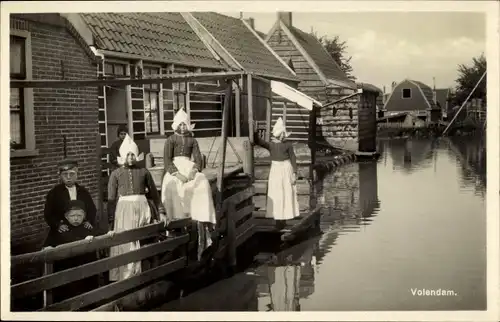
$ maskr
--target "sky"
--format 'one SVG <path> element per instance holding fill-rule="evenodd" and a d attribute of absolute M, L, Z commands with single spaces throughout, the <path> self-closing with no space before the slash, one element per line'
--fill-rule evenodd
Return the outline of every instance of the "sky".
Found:
<path fill-rule="evenodd" d="M 313 30 L 320 36 L 325 35 L 331 37 L 338 36 L 347 42 L 347 54 L 352 57 L 351 64 L 358 81 L 370 83 L 382 89 L 385 85 L 389 93 L 392 81 L 399 82 L 406 78 L 421 81 L 432 87 L 434 76 L 436 88 L 456 87 L 457 69 L 459 64 L 472 64 L 472 58 L 486 51 L 486 16 L 481 13 L 459 12 L 342 12 L 318 13 L 292 12 L 292 25 L 306 32 Z M 276 13 L 260 13 L 244 12 L 243 18 L 255 18 L 255 28 L 259 31 L 266 33 L 271 29 L 276 20 Z M 239 17 L 240 13 L 220 12 L 226 15 Z"/>

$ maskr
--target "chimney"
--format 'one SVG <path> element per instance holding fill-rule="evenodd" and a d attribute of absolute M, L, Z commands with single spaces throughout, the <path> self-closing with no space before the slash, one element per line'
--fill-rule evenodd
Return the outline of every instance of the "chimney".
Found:
<path fill-rule="evenodd" d="M 247 18 L 249 19 L 245 19 L 245 20 L 250 26 L 254 31 L 255 29 L 255 23 L 254 25 L 255 19 L 253 18 Z"/>
<path fill-rule="evenodd" d="M 285 25 L 285 26 L 290 27 L 292 26 L 292 13 L 290 12 L 278 12 L 277 15 L 278 15 L 278 19 L 282 21 Z"/>

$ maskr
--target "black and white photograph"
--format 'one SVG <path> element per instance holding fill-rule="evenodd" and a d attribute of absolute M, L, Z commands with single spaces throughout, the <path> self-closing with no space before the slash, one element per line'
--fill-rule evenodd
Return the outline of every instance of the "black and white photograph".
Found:
<path fill-rule="evenodd" d="M 181 2 L 161 1 L 45 2 L 2 3 L 2 71 L 10 70 L 9 78 L 2 73 L 2 106 L 10 105 L 2 109 L 2 318 L 50 319 L 49 312 L 114 312 L 119 319 L 183 319 L 332 320 L 336 319 L 381 320 L 498 320 L 499 266 L 499 146 L 499 3 L 494 1 L 367 2 L 349 1 L 259 1 Z"/>

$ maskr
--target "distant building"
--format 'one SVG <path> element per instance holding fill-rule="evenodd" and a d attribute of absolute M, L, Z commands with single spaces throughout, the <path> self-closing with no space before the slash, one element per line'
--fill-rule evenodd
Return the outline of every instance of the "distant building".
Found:
<path fill-rule="evenodd" d="M 320 110 L 317 121 L 318 125 L 316 136 L 317 141 L 324 141 L 333 147 L 358 152 L 374 152 L 376 148 L 376 98 L 380 90 L 373 90 L 370 86 L 366 87 L 351 80 L 314 35 L 305 32 L 294 26 L 291 12 L 279 12 L 276 22 L 267 35 L 266 41 L 269 45 L 295 72 L 297 76 L 301 81 L 298 86 L 298 90 L 324 104 L 331 104 Z M 286 126 L 293 132 L 291 139 L 297 141 L 306 141 L 308 136 L 308 114 L 296 108 L 287 108 Z M 283 104 L 274 103 L 272 113 L 273 121 L 283 114 Z M 333 102 L 351 95 L 351 97 L 338 103 Z M 363 94 L 356 94 L 360 88 L 363 88 Z"/>
<path fill-rule="evenodd" d="M 397 113 L 408 112 L 427 122 L 436 122 L 440 120 L 441 116 L 441 111 L 434 99 L 434 93 L 431 87 L 421 82 L 407 79 L 405 79 L 394 87 L 384 106 L 386 116 Z"/>

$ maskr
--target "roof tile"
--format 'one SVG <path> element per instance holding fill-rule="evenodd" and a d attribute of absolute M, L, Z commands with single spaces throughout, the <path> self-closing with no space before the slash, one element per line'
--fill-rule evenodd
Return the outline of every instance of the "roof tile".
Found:
<path fill-rule="evenodd" d="M 332 58 L 317 39 L 312 35 L 292 26 L 293 27 L 289 27 L 290 30 L 300 44 L 308 54 L 325 76 L 327 79 L 337 80 L 345 82 L 352 82 L 347 76 L 340 68 L 333 58 Z"/>
<path fill-rule="evenodd" d="M 219 42 L 247 71 L 266 76 L 272 76 L 278 78 L 293 79 L 297 79 L 273 54 L 244 24 L 240 19 L 227 16 L 211 12 L 193 12 L 192 14 Z"/>
<path fill-rule="evenodd" d="M 96 44 L 100 49 L 125 53 L 131 53 L 143 55 L 168 62 L 181 63 L 203 67 L 223 68 L 222 66 L 213 56 L 179 13 L 168 12 L 160 13 L 81 13 L 82 18 L 89 26 L 96 39 Z"/>

